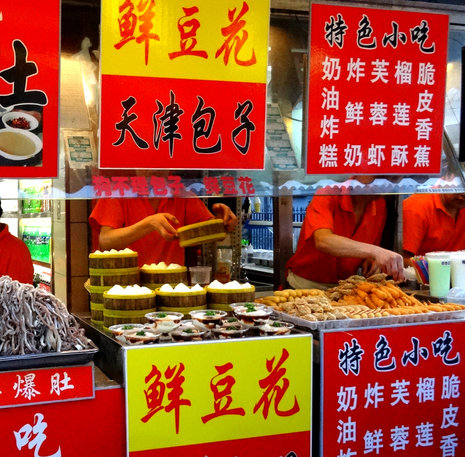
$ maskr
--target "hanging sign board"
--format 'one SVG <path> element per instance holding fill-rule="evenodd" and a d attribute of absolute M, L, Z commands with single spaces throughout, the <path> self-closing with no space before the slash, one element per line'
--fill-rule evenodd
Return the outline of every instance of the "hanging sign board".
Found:
<path fill-rule="evenodd" d="M 99 168 L 151 169 L 264 169 L 264 145 L 267 53 L 269 13 L 269 0 L 197 0 L 193 6 L 179 0 L 153 0 L 142 2 L 131 0 L 102 0 L 101 99 Z"/>
<path fill-rule="evenodd" d="M 2 2 L 0 9 L 0 173 L 1 177 L 34 178 L 57 177 L 59 81 L 60 37 L 60 0 L 45 0 L 40 3 L 40 20 L 38 16 L 38 1 L 25 0 L 19 3 L 14 1 Z"/>
<path fill-rule="evenodd" d="M 448 16 L 429 13 L 374 9 L 315 4 L 311 7 L 308 119 L 307 174 L 439 174 L 442 144 L 448 30 Z"/>
<path fill-rule="evenodd" d="M 254 455 L 277 457 L 310 455 L 312 338 L 309 334 L 269 338 L 236 339 L 170 344 L 162 348 L 154 346 L 128 348 L 125 352 L 125 360 L 128 456 L 133 457 L 188 455 L 194 457 L 246 457 Z"/>
<path fill-rule="evenodd" d="M 465 454 L 465 415 L 462 407 L 465 370 L 463 362 L 465 338 L 465 321 L 430 323 L 323 332 L 320 339 L 322 359 L 321 377 L 322 433 L 320 443 L 322 457 L 333 456 L 346 456 L 381 455 L 387 457 L 403 455 L 413 457 L 459 456 Z"/>

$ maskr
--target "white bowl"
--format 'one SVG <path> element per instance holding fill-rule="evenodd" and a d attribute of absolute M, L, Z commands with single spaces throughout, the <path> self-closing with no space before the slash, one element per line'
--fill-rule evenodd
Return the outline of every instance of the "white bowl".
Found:
<path fill-rule="evenodd" d="M 5 113 L 11 111 L 14 107 L 14 105 L 6 107 L 4 107 L 0 105 L 0 116 Z"/>
<path fill-rule="evenodd" d="M 2 120 L 5 128 L 10 129 L 15 129 L 26 130 L 31 131 L 38 127 L 39 123 L 35 117 L 30 114 L 24 112 L 14 111 L 10 111 L 2 115 Z M 25 119 L 29 124 L 29 128 L 16 127 L 9 125 L 9 122 L 21 118 Z"/>
<path fill-rule="evenodd" d="M 31 132 L 20 129 L 0 129 L 0 156 L 4 157 L 10 160 L 20 161 L 28 159 L 34 156 L 42 150 L 42 141 L 38 136 Z"/>

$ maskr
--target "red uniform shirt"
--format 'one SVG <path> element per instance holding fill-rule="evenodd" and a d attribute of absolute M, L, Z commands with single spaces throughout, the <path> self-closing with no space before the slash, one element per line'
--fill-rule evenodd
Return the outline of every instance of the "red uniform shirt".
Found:
<path fill-rule="evenodd" d="M 300 234 L 296 252 L 289 260 L 286 266 L 286 270 L 290 269 L 295 274 L 306 279 L 322 283 L 336 283 L 340 279 L 344 279 L 355 274 L 363 259 L 338 257 L 323 253 L 316 249 L 314 239 L 314 232 L 319 229 L 329 229 L 334 233 L 354 240 L 371 244 L 379 245 L 386 220 L 386 208 L 384 199 L 380 198 L 368 203 L 357 228 L 353 210 L 351 197 L 347 195 L 341 196 L 315 196 L 308 206 Z"/>
<path fill-rule="evenodd" d="M 465 249 L 465 209 L 459 211 L 456 219 L 448 214 L 442 202 L 439 194 L 415 194 L 404 200 L 403 205 L 403 250 L 413 253 L 415 255 L 423 255 L 428 252 L 437 251 L 453 251 Z"/>
<path fill-rule="evenodd" d="M 0 224 L 0 276 L 7 275 L 13 279 L 23 283 L 33 284 L 33 279 L 34 273 L 31 255 L 25 243 L 10 233 L 7 224 Z"/>
<path fill-rule="evenodd" d="M 100 199 L 93 210 L 89 218 L 89 222 L 93 229 L 99 233 L 102 226 L 108 226 L 114 228 L 119 228 L 132 225 L 148 216 L 155 214 L 149 200 L 145 198 L 130 198 L 116 199 Z M 129 245 L 128 247 L 138 253 L 139 265 L 155 263 L 163 261 L 167 263 L 176 263 L 184 266 L 184 248 L 180 247 L 178 240 L 170 241 L 165 240 L 158 232 L 154 231 Z M 200 199 L 194 198 L 162 198 L 156 213 L 170 213 L 177 218 L 181 226 L 201 222 L 213 218 L 213 216 Z"/>

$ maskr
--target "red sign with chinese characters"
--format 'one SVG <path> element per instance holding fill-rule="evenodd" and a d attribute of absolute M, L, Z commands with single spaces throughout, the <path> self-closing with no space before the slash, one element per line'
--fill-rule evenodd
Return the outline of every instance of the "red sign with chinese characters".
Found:
<path fill-rule="evenodd" d="M 151 195 L 158 197 L 180 197 L 191 196 L 193 193 L 200 196 L 216 196 L 220 195 L 227 196 L 237 196 L 254 195 L 255 191 L 252 178 L 245 176 L 238 176 L 237 179 L 232 176 L 208 177 L 203 177 L 203 185 L 197 185 L 187 189 L 180 175 L 172 175 L 167 177 L 153 176 L 120 176 L 108 177 L 100 175 L 92 177 L 94 197 L 109 197 L 113 196 L 122 197 L 147 197 Z"/>
<path fill-rule="evenodd" d="M 384 457 L 406 455 L 413 457 L 461 456 L 465 454 L 465 412 L 463 408 L 463 383 L 465 379 L 465 368 L 463 361 L 465 342 L 465 322 L 451 322 L 376 328 L 356 329 L 323 332 L 321 336 L 322 372 L 323 382 L 321 386 L 322 420 L 321 456 L 343 456 L 380 455 Z"/>
<path fill-rule="evenodd" d="M 439 173 L 442 144 L 448 29 L 448 16 L 428 13 L 372 9 L 314 4 L 311 11 L 310 79 L 309 83 L 307 173 L 318 174 L 424 174 Z"/>
<path fill-rule="evenodd" d="M 180 0 L 150 0 L 142 3 L 131 0 L 103 0 L 102 4 L 101 101 L 99 168 L 148 169 L 263 169 L 264 163 L 267 50 L 269 0 L 230 0 L 219 2 L 215 0 L 198 0 L 188 5 Z"/>
<path fill-rule="evenodd" d="M 0 409 L 1 436 L 1 455 L 11 457 L 84 457 L 123 457 L 125 453 L 125 422 L 124 389 L 119 386 L 100 390 L 96 388 L 95 399 L 16 407 Z"/>
<path fill-rule="evenodd" d="M 60 0 L 44 0 L 39 3 L 32 0 L 25 0 L 19 3 L 14 1 L 2 2 L 0 10 L 1 19 L 0 49 L 0 173 L 2 177 L 32 178 L 57 177 L 59 81 L 60 37 Z"/>
<path fill-rule="evenodd" d="M 0 372 L 0 408 L 4 407 L 72 400 L 94 398 L 94 388 L 93 365 L 84 365 L 82 366 L 74 366 L 40 369 L 36 369 L 16 371 Z"/>

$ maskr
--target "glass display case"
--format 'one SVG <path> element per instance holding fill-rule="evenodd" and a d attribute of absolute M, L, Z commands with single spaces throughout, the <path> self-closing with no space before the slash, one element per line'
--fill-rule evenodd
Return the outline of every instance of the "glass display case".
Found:
<path fill-rule="evenodd" d="M 10 233 L 24 241 L 30 252 L 34 267 L 34 284 L 51 291 L 52 283 L 52 258 L 51 253 L 52 231 L 52 201 L 49 197 L 51 193 L 52 185 L 52 179 L 37 180 L 15 180 L 3 181 L 0 186 L 0 191 L 3 198 L 2 203 L 3 215 L 0 221 L 8 225 Z"/>

